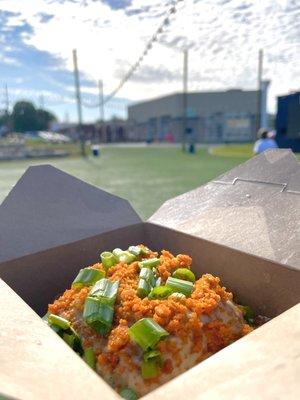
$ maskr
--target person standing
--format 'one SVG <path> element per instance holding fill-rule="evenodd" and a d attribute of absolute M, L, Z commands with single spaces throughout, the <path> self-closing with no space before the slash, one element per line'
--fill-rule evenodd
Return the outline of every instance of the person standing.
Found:
<path fill-rule="evenodd" d="M 275 136 L 273 132 L 269 132 L 268 130 L 264 128 L 260 128 L 257 135 L 259 138 L 255 143 L 253 149 L 254 154 L 258 154 L 263 152 L 269 149 L 273 149 L 278 148 L 278 146 L 274 138 Z"/>

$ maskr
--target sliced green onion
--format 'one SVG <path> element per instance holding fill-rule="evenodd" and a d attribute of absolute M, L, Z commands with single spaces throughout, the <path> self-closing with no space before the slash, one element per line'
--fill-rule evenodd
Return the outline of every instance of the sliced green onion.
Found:
<path fill-rule="evenodd" d="M 162 283 L 161 277 L 157 277 L 159 278 L 156 280 L 155 286 L 161 286 L 161 281 Z"/>
<path fill-rule="evenodd" d="M 128 331 L 130 338 L 134 341 L 145 351 L 153 349 L 159 341 L 170 334 L 158 324 L 154 320 L 150 318 L 143 318 L 131 326 Z"/>
<path fill-rule="evenodd" d="M 175 278 L 184 280 L 189 281 L 193 283 L 194 283 L 196 279 L 194 274 L 190 269 L 186 268 L 179 268 L 171 275 Z"/>
<path fill-rule="evenodd" d="M 95 369 L 96 363 L 96 361 L 94 351 L 92 347 L 84 349 L 84 353 L 83 357 L 86 363 L 93 369 Z"/>
<path fill-rule="evenodd" d="M 119 282 L 113 282 L 108 279 L 104 278 L 96 282 L 96 283 L 91 290 L 90 295 L 88 296 L 94 297 L 101 298 L 102 302 L 104 303 L 104 302 L 111 305 L 115 302 L 117 295 L 118 290 Z"/>
<path fill-rule="evenodd" d="M 70 328 L 71 324 L 70 321 L 67 320 L 61 317 L 54 314 L 50 314 L 48 317 L 48 321 L 50 325 L 54 325 L 62 329 L 62 330 L 66 330 Z"/>
<path fill-rule="evenodd" d="M 143 357 L 144 361 L 150 361 L 148 360 L 153 359 L 157 360 L 161 358 L 161 352 L 157 350 L 151 350 L 143 354 Z"/>
<path fill-rule="evenodd" d="M 60 332 L 62 332 L 61 328 L 56 325 L 49 324 L 50 328 L 55 332 L 58 334 L 60 334 Z"/>
<path fill-rule="evenodd" d="M 138 283 L 137 293 L 138 297 L 143 298 L 144 298 L 150 293 L 151 289 L 151 287 L 146 280 L 142 279 L 140 279 Z"/>
<path fill-rule="evenodd" d="M 90 286 L 94 285 L 97 281 L 105 276 L 105 274 L 103 271 L 88 267 L 88 268 L 81 269 L 72 284 L 72 288 L 79 288 L 85 286 Z"/>
<path fill-rule="evenodd" d="M 126 264 L 130 264 L 135 261 L 136 261 L 136 256 L 128 251 L 125 251 L 119 255 L 118 258 L 119 262 L 121 262 Z"/>
<path fill-rule="evenodd" d="M 157 258 L 151 258 L 144 260 L 140 262 L 139 263 L 140 268 L 153 268 L 159 265 L 160 264 L 160 260 Z"/>
<path fill-rule="evenodd" d="M 69 334 L 64 332 L 62 337 L 65 342 L 73 349 L 74 345 L 75 338 L 73 334 Z"/>
<path fill-rule="evenodd" d="M 176 292 L 183 293 L 186 297 L 190 296 L 192 292 L 194 287 L 192 282 L 187 281 L 171 277 L 170 277 L 167 279 L 166 286 L 168 286 L 174 291 L 172 292 Z"/>
<path fill-rule="evenodd" d="M 82 355 L 83 351 L 83 350 L 80 337 L 79 336 L 72 326 L 71 326 L 67 332 L 65 333 L 69 333 L 69 332 L 73 335 L 74 339 L 73 346 L 73 350 L 80 355 Z"/>
<path fill-rule="evenodd" d="M 139 278 L 144 280 L 147 281 L 148 284 L 153 287 L 155 284 L 155 279 L 154 274 L 152 270 L 148 268 L 142 268 L 139 275 Z"/>
<path fill-rule="evenodd" d="M 153 272 L 150 268 L 142 268 L 139 275 L 139 281 L 137 290 L 137 294 L 140 298 L 144 298 L 148 295 L 155 284 L 155 278 Z"/>
<path fill-rule="evenodd" d="M 169 297 L 172 293 L 173 292 L 171 287 L 165 286 L 157 286 L 152 289 L 148 297 L 150 299 L 165 299 Z"/>
<path fill-rule="evenodd" d="M 99 333 L 99 334 L 104 335 L 109 332 L 111 328 L 113 319 L 114 310 L 112 306 L 108 304 L 102 302 L 102 300 L 95 297 L 87 297 L 84 308 L 83 314 L 83 318 L 85 322 Z"/>
<path fill-rule="evenodd" d="M 106 251 L 100 254 L 100 256 L 102 264 L 106 271 L 111 267 L 115 265 L 118 261 L 118 260 L 114 254 L 110 252 Z"/>
<path fill-rule="evenodd" d="M 155 360 L 151 360 L 145 361 L 143 359 L 141 366 L 141 372 L 143 379 L 148 379 L 155 378 L 158 374 L 158 368 L 157 363 Z"/>
<path fill-rule="evenodd" d="M 242 309 L 244 320 L 250 325 L 252 325 L 254 321 L 254 312 L 250 306 L 246 305 L 247 306 L 240 306 L 241 310 Z"/>
<path fill-rule="evenodd" d="M 123 399 L 130 400 L 137 400 L 138 398 L 138 397 L 135 391 L 130 388 L 125 388 L 120 391 L 120 395 Z"/>
<path fill-rule="evenodd" d="M 115 248 L 112 253 L 114 253 L 112 254 L 118 258 L 120 254 L 122 254 L 124 251 L 123 250 L 119 248 Z"/>
<path fill-rule="evenodd" d="M 172 298 L 185 299 L 186 297 L 183 293 L 175 292 L 174 292 L 168 297 Z"/>
<path fill-rule="evenodd" d="M 130 246 L 128 249 L 129 252 L 136 256 L 136 257 L 141 255 L 142 253 L 142 248 L 139 246 Z"/>

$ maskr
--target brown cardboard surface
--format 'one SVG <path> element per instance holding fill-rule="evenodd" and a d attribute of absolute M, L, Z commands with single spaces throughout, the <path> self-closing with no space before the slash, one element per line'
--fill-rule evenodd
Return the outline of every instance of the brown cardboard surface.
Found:
<path fill-rule="evenodd" d="M 15 293 L 0 279 L 0 393 L 24 400 L 71 398 L 75 400 L 94 399 L 115 399 L 120 398 L 76 356 L 59 337 L 54 334 L 16 294 L 21 296 L 35 311 L 43 315 L 49 302 L 69 286 L 79 269 L 98 261 L 100 252 L 118 247 L 126 248 L 131 244 L 143 243 L 156 250 L 169 249 L 175 253 L 187 253 L 193 257 L 193 268 L 198 275 L 208 272 L 219 276 L 223 284 L 233 291 L 240 303 L 249 304 L 258 312 L 271 317 L 277 316 L 300 301 L 300 275 L 297 269 L 297 242 L 298 194 L 280 192 L 281 186 L 240 181 L 230 183 L 233 176 L 253 178 L 260 170 L 264 179 L 277 179 L 271 176 L 271 163 L 275 171 L 280 170 L 280 180 L 289 172 L 290 178 L 287 190 L 296 190 L 299 182 L 298 163 L 292 165 L 290 152 L 275 152 L 249 161 L 245 171 L 243 165 L 223 176 L 223 183 L 212 183 L 173 200 L 162 207 L 152 219 L 159 218 L 159 224 L 141 222 L 128 203 L 82 182 L 50 167 L 30 168 L 0 208 L 0 238 L 1 242 L 0 277 L 14 289 Z M 154 400 L 159 396 L 166 399 L 203 398 L 207 399 L 228 398 L 293 399 L 300 389 L 294 377 L 298 367 L 299 307 L 291 309 L 267 324 L 146 397 Z M 244 203 L 246 198 L 261 210 L 264 220 L 258 218 L 254 225 L 253 216 Z M 214 242 L 208 240 L 197 229 L 210 232 Z M 230 227 L 223 222 L 229 222 L 231 210 L 235 219 Z M 290 391 L 285 395 L 283 381 L 288 383 Z M 197 230 L 190 232 L 190 226 L 195 219 Z M 161 223 L 169 226 L 175 218 L 174 229 L 165 228 Z M 216 221 L 214 209 L 221 211 Z M 205 209 L 209 214 L 201 220 Z M 274 259 L 281 262 L 273 262 L 265 258 Z M 182 199 L 189 202 L 184 207 Z M 257 223 L 257 231 L 253 230 Z"/>
<path fill-rule="evenodd" d="M 199 277 L 204 273 L 210 273 L 220 277 L 222 284 L 234 293 L 238 301 L 242 304 L 250 304 L 256 312 L 271 317 L 276 316 L 291 307 L 300 302 L 300 275 L 299 271 L 293 268 L 281 265 L 277 263 L 221 245 L 158 225 L 146 223 L 146 242 L 151 248 L 158 249 L 164 248 L 174 252 L 174 254 L 182 253 L 191 255 L 193 259 L 193 269 Z"/>
<path fill-rule="evenodd" d="M 242 304 L 250 304 L 257 312 L 272 318 L 296 304 L 300 301 L 300 274 L 297 270 L 205 240 L 167 228 L 149 223 L 142 223 L 108 232 L 90 238 L 54 248 L 15 260 L 10 261 L 0 264 L 0 277 L 8 284 L 40 315 L 44 315 L 48 303 L 70 286 L 79 269 L 99 261 L 99 253 L 105 250 L 110 250 L 116 247 L 126 248 L 131 244 L 144 243 L 155 250 L 168 249 L 176 254 L 185 253 L 193 256 L 193 269 L 199 277 L 204 273 L 211 273 L 220 277 L 223 284 L 236 295 L 236 299 Z"/>
<path fill-rule="evenodd" d="M 0 207 L 0 262 L 17 258 L 63 244 L 72 242 L 99 234 L 108 231 L 140 222 L 140 218 L 127 201 L 97 188 L 59 170 L 49 165 L 42 165 L 29 168 L 17 183 Z"/>
<path fill-rule="evenodd" d="M 299 398 L 300 350 L 299 346 L 300 336 L 300 305 L 297 305 L 255 331 L 219 352 L 182 375 L 144 397 L 143 400 L 183 400 L 187 399 L 200 400 L 254 400 L 295 400 Z"/>
<path fill-rule="evenodd" d="M 71 243 L 2 263 L 0 263 L 0 277 L 26 301 L 39 315 L 43 316 L 48 304 L 69 287 L 80 269 L 95 263 L 100 259 L 99 255 L 102 251 L 119 247 L 126 248 L 133 243 L 138 243 L 143 236 L 143 224 L 141 223 L 92 237 Z"/>
<path fill-rule="evenodd" d="M 256 255 L 267 258 L 280 263 L 300 268 L 300 165 L 293 153 L 289 150 L 271 150 L 249 160 L 205 185 L 168 201 L 151 217 L 149 221 L 235 248 Z"/>
<path fill-rule="evenodd" d="M 0 336 L 0 394 L 23 400 L 61 400 L 72 399 L 77 400 L 92 399 L 116 400 L 120 397 L 90 369 L 48 326 L 0 279 L 0 319 L 1 323 Z"/>

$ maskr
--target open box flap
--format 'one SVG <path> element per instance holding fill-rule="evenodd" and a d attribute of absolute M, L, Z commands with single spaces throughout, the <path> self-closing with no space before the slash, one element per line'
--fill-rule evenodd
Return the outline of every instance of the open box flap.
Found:
<path fill-rule="evenodd" d="M 300 304 L 285 312 L 245 337 L 237 341 L 173 380 L 142 398 L 144 400 L 165 400 L 182 399 L 205 400 L 253 400 L 272 400 L 276 399 L 293 400 L 299 398 L 299 370 L 300 366 L 299 349 L 300 321 Z"/>
<path fill-rule="evenodd" d="M 300 225 L 300 165 L 291 150 L 270 150 L 251 159 L 203 186 L 167 201 L 154 214 L 149 221 L 229 246 L 236 249 L 240 250 L 298 268 L 300 268 L 300 249 L 299 245 Z"/>
<path fill-rule="evenodd" d="M 0 318 L 1 322 L 0 359 L 0 399 L 9 398 L 27 400 L 63 400 L 67 399 L 80 400 L 86 399 L 93 400 L 117 400 L 121 398 L 105 383 L 58 337 L 34 312 L 28 305 L 24 303 L 16 293 L 0 279 Z"/>
<path fill-rule="evenodd" d="M 49 165 L 42 165 L 29 168 L 17 183 L 0 207 L 0 262 L 17 258 L 63 244 L 69 243 L 115 229 L 141 222 L 139 217 L 127 201 L 97 188 L 84 182 Z"/>

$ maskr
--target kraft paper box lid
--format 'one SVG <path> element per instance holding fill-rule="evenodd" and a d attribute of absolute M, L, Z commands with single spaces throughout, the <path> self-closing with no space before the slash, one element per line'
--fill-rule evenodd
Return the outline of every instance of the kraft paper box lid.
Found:
<path fill-rule="evenodd" d="M 249 160 L 205 185 L 168 201 L 161 206 L 148 221 L 161 225 L 262 257 L 300 269 L 300 250 L 299 246 L 300 228 L 300 166 L 291 150 L 270 150 Z M 49 165 L 42 165 L 29 168 L 21 178 L 0 207 L 0 262 L 6 261 L 96 235 L 142 222 L 140 218 L 127 201 L 88 184 Z"/>
<path fill-rule="evenodd" d="M 149 221 L 228 246 L 232 248 L 272 260 L 296 268 L 300 269 L 300 165 L 295 156 L 290 150 L 270 150 L 259 155 L 242 164 L 205 185 L 165 202 Z"/>
<path fill-rule="evenodd" d="M 40 166 L 29 169 L 17 184 L 0 208 L 1 255 L 0 262 L 9 260 L 103 233 L 119 228 L 137 224 L 141 220 L 127 202 L 93 187 L 49 166 Z M 163 397 L 167 400 L 176 398 L 219 399 L 259 398 L 264 400 L 278 398 L 293 399 L 299 392 L 299 386 L 296 378 L 298 362 L 299 305 L 276 317 L 261 328 L 167 384 L 147 395 L 147 399 L 154 399 Z M 89 369 L 39 318 L 0 278 L 0 318 L 2 322 L 0 333 L 0 352 L 2 361 L 0 371 L 0 399 L 2 394 L 26 400 L 52 399 L 54 393 L 56 399 L 72 398 L 76 400 L 87 398 L 118 399 L 118 395 Z M 226 208 L 237 203 L 241 196 L 240 184 L 245 183 L 230 176 L 227 183 L 209 183 L 219 188 L 215 193 L 219 198 L 221 188 L 233 187 L 238 192 L 224 192 Z M 256 195 L 267 199 L 271 194 L 264 191 L 270 187 L 279 188 L 274 179 L 273 185 L 263 183 Z M 190 218 L 192 209 L 206 199 L 203 193 L 199 197 L 195 195 L 187 214 Z M 299 182 L 298 165 L 295 170 L 289 169 L 295 183 Z M 292 193 L 290 180 L 284 190 L 289 190 L 288 194 L 297 196 L 297 189 Z M 273 153 L 276 160 L 285 157 L 281 151 Z M 296 240 L 291 243 L 291 254 L 297 250 Z M 178 203 L 178 213 L 182 208 L 182 200 L 180 196 Z M 260 156 L 254 160 L 261 163 L 265 156 Z M 287 217 L 286 213 L 280 221 L 283 226 Z M 227 173 L 218 179 L 226 182 Z M 258 249 L 254 246 L 249 252 L 253 254 Z M 184 231 L 181 226 L 175 226 L 175 230 Z M 282 168 L 290 168 L 290 160 Z M 253 384 L 258 389 L 254 394 Z M 231 247 L 237 246 L 233 240 Z M 219 229 L 224 226 L 222 220 Z M 285 380 L 287 387 L 281 383 Z"/>
<path fill-rule="evenodd" d="M 140 218 L 127 201 L 88 184 L 49 165 L 42 165 L 29 168 L 17 183 L 0 207 L 0 263 L 64 244 L 73 242 L 112 230 L 141 222 Z"/>

